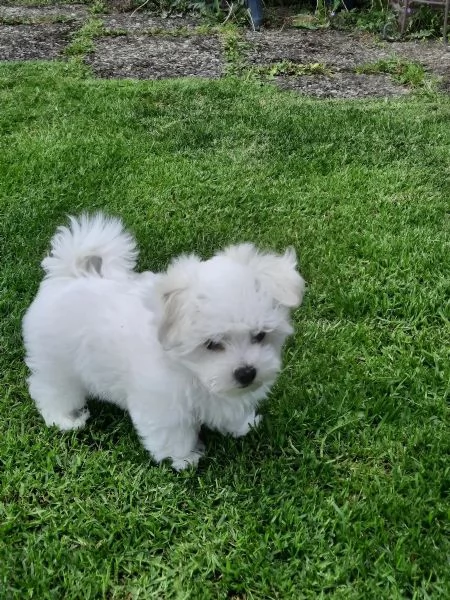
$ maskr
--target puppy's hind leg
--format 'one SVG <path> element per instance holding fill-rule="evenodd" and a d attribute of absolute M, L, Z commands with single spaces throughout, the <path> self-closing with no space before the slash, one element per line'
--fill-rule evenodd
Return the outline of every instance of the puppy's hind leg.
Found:
<path fill-rule="evenodd" d="M 79 382 L 70 377 L 61 375 L 55 376 L 50 379 L 42 376 L 39 372 L 35 372 L 28 379 L 30 395 L 33 399 L 47 426 L 55 425 L 60 429 L 64 431 L 82 428 L 89 417 L 89 412 L 86 406 L 85 391 Z"/>

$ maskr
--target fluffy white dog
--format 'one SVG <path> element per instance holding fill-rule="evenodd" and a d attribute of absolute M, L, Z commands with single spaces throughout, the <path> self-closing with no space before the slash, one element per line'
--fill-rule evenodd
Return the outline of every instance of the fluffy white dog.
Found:
<path fill-rule="evenodd" d="M 290 310 L 301 303 L 305 283 L 296 270 L 296 255 L 290 248 L 283 256 L 259 252 L 250 244 L 231 246 L 205 262 L 193 255 L 177 257 L 163 274 L 134 273 L 137 254 L 135 241 L 118 220 L 100 215 L 70 218 L 70 227 L 60 227 L 52 239 L 51 252 L 42 263 L 46 276 L 23 321 L 23 332 L 27 354 L 26 362 L 30 369 L 29 391 L 48 426 L 55 425 L 64 430 L 82 428 L 89 416 L 85 397 L 92 395 L 128 410 L 145 447 L 157 462 L 170 457 L 175 470 L 197 464 L 203 450 L 198 434 L 202 424 L 234 436 L 243 436 L 260 421 L 254 410 L 269 391 L 281 366 L 281 348 L 291 331 Z"/>

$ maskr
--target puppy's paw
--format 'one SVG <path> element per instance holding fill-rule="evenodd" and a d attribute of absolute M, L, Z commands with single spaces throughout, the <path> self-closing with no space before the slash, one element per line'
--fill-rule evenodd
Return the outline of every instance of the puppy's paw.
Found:
<path fill-rule="evenodd" d="M 180 471 L 186 469 L 190 467 L 196 467 L 199 461 L 203 454 L 203 450 L 199 448 L 189 453 L 186 457 L 178 458 L 172 457 L 172 466 L 174 470 Z"/>
<path fill-rule="evenodd" d="M 54 415 L 43 415 L 47 426 L 55 426 L 64 431 L 76 430 L 84 427 L 90 415 L 88 408 L 84 406 L 84 408 L 68 414 Z"/>
<path fill-rule="evenodd" d="M 237 438 L 245 436 L 252 429 L 257 428 L 262 419 L 262 415 L 256 415 L 252 414 L 252 415 L 246 417 L 246 419 L 238 426 L 230 432 L 232 436 Z"/>

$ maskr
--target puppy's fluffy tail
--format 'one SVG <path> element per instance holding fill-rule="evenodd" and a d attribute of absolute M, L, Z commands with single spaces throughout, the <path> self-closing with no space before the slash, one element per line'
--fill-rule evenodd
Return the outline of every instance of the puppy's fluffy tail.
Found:
<path fill-rule="evenodd" d="M 51 242 L 51 251 L 41 264 L 46 273 L 47 278 L 76 278 L 90 276 L 95 276 L 110 279 L 122 279 L 130 274 L 136 263 L 138 253 L 135 240 L 129 233 L 125 231 L 122 223 L 119 219 L 107 217 L 99 213 L 91 216 L 84 214 L 77 218 L 69 217 L 70 223 L 68 227 L 64 226 L 59 227 Z"/>

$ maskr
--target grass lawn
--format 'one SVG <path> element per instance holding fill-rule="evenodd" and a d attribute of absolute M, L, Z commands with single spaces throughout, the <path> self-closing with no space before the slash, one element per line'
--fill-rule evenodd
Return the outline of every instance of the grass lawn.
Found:
<path fill-rule="evenodd" d="M 0 599 L 111 599 L 345 599 L 450 598 L 450 553 L 449 312 L 450 100 L 438 97 L 383 102 L 327 102 L 310 100 L 242 81 L 119 82 L 85 79 L 81 70 L 59 64 L 6 64 L 0 65 L 1 348 L 0 449 Z M 84 431 L 66 434 L 45 427 L 27 393 L 19 322 L 41 279 L 40 263 L 55 227 L 70 213 L 101 208 L 121 216 L 139 239 L 141 269 L 162 269 L 175 254 L 193 250 L 206 257 L 225 244 L 245 240 L 280 250 L 293 243 L 310 287 L 303 307 L 296 313 L 296 333 L 286 348 L 285 368 L 264 410 L 265 419 L 261 428 L 238 442 L 207 431 L 207 455 L 199 470 L 180 474 L 151 464 L 126 415 L 113 407 L 93 403 L 93 417 Z"/>

